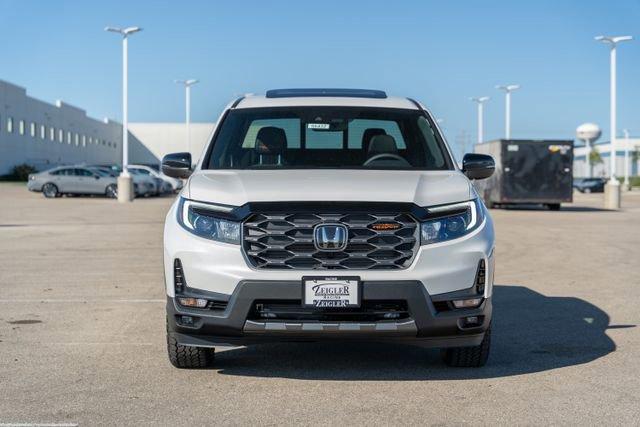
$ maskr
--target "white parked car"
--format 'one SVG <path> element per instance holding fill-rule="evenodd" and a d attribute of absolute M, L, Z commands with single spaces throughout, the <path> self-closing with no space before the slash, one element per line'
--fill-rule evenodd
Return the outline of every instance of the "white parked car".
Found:
<path fill-rule="evenodd" d="M 27 187 L 30 191 L 42 192 L 45 197 L 49 198 L 60 197 L 63 195 L 104 195 L 111 198 L 117 197 L 117 190 L 116 179 L 105 171 L 86 167 L 76 166 L 62 166 L 38 173 L 30 174 L 28 178 Z"/>
<path fill-rule="evenodd" d="M 150 197 L 158 194 L 158 186 L 152 177 L 147 176 L 129 171 L 132 178 L 134 187 L 134 192 L 136 197 Z M 110 173 L 115 179 L 119 176 L 122 170 L 120 166 L 114 165 L 90 165 L 86 167 L 104 171 Z"/>
<path fill-rule="evenodd" d="M 170 177 L 148 166 L 142 165 L 129 165 L 128 168 L 130 171 L 134 171 L 140 175 L 153 177 L 159 187 L 161 193 L 167 193 L 179 191 L 183 188 L 183 181 L 180 179 Z"/>
<path fill-rule="evenodd" d="M 167 214 L 164 232 L 164 266 L 167 300 L 167 341 L 170 363 L 179 368 L 194 368 L 212 365 L 215 345 L 246 345 L 273 341 L 356 340 L 384 341 L 443 348 L 444 361 L 451 366 L 483 366 L 489 356 L 494 266 L 494 230 L 491 218 L 470 181 L 489 177 L 494 172 L 494 160 L 488 155 L 467 154 L 460 169 L 429 111 L 412 99 L 387 97 L 383 91 L 319 89 L 269 90 L 265 96 L 245 96 L 226 107 L 202 159 L 192 172 L 190 153 L 170 154 L 163 159 L 163 172 L 171 177 L 190 179 Z"/>

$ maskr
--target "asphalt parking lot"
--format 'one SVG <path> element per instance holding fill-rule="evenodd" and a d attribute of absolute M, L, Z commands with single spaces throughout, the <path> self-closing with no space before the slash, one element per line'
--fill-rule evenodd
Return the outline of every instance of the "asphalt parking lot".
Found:
<path fill-rule="evenodd" d="M 497 263 L 492 354 L 485 369 L 452 369 L 441 363 L 437 351 L 403 346 L 377 345 L 284 344 L 218 349 L 216 369 L 201 371 L 176 370 L 166 358 L 162 258 L 162 226 L 171 198 L 138 200 L 126 206 L 104 198 L 71 198 L 49 199 L 27 192 L 23 185 L 0 183 L 0 423 L 143 424 L 378 424 L 637 424 L 640 417 L 640 193 L 625 195 L 623 211 L 601 211 L 602 195 L 576 195 L 576 202 L 559 211 L 513 209 L 492 211 L 497 231 Z"/>

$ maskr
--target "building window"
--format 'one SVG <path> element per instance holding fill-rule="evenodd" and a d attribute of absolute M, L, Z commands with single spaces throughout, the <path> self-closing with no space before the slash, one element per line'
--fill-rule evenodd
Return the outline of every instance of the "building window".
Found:
<path fill-rule="evenodd" d="M 51 141 L 55 141 L 55 129 L 54 127 L 50 127 L 49 130 L 49 138 Z"/>
<path fill-rule="evenodd" d="M 25 124 L 24 120 L 20 120 L 19 123 L 19 133 L 20 135 L 24 135 L 25 133 Z"/>
<path fill-rule="evenodd" d="M 58 132 L 58 140 L 61 144 L 64 140 L 64 131 L 61 129 L 59 129 Z"/>
<path fill-rule="evenodd" d="M 37 124 L 35 122 L 31 122 L 30 125 L 30 133 L 31 137 L 36 137 L 36 132 Z"/>
<path fill-rule="evenodd" d="M 40 138 L 44 140 L 46 137 L 46 129 L 45 125 L 40 125 Z"/>
<path fill-rule="evenodd" d="M 86 146 L 86 135 L 82 135 L 82 145 L 85 146 Z"/>
<path fill-rule="evenodd" d="M 75 145 L 78 146 L 79 144 L 79 134 L 77 133 L 75 133 L 74 142 L 75 140 Z"/>
<path fill-rule="evenodd" d="M 12 117 L 8 117 L 7 120 L 7 132 L 9 133 L 13 133 L 13 119 Z"/>
<path fill-rule="evenodd" d="M 71 137 L 71 132 L 69 131 L 67 131 L 67 144 L 71 144 L 72 136 Z"/>
<path fill-rule="evenodd" d="M 93 142 L 93 138 L 91 137 L 89 137 L 89 144 L 92 144 Z"/>

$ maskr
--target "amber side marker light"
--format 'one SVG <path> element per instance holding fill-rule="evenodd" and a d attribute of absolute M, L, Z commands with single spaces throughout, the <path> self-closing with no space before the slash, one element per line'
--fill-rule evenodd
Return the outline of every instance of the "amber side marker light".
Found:
<path fill-rule="evenodd" d="M 201 308 L 205 308 L 207 305 L 208 301 L 205 299 L 200 298 L 182 297 L 178 297 L 178 302 L 179 302 L 181 306 L 190 307 Z"/>

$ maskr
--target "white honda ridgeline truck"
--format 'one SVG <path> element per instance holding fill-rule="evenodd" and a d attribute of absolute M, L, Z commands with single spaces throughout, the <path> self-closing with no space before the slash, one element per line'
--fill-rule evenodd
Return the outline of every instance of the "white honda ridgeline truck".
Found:
<path fill-rule="evenodd" d="M 494 170 L 494 160 L 488 155 L 466 154 L 460 170 L 431 114 L 419 103 L 411 99 L 388 97 L 383 91 L 338 89 L 288 89 L 267 91 L 266 96 L 245 96 L 226 107 L 198 164 L 192 169 L 190 153 L 167 154 L 161 167 L 167 176 L 190 179 L 167 215 L 164 232 L 164 263 L 167 299 L 167 342 L 170 362 L 178 368 L 200 368 L 213 365 L 215 345 L 246 345 L 277 341 L 360 340 L 403 343 L 442 348 L 444 362 L 451 366 L 483 366 L 490 350 L 494 248 L 493 222 L 469 180 L 488 178 Z"/>

